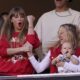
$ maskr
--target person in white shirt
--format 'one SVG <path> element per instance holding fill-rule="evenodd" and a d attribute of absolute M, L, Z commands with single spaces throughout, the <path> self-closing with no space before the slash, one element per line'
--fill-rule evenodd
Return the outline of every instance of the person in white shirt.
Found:
<path fill-rule="evenodd" d="M 77 30 L 75 25 L 69 24 L 64 24 L 60 26 L 58 33 L 59 41 L 53 45 L 52 49 L 51 48 L 45 56 L 44 59 L 40 62 L 36 60 L 32 52 L 32 47 L 30 47 L 31 45 L 30 46 L 28 44 L 27 47 L 29 46 L 29 48 L 30 49 L 28 53 L 27 51 L 27 54 L 29 58 L 29 60 L 36 71 L 38 73 L 39 73 L 43 72 L 46 68 L 50 67 L 50 71 L 51 73 L 55 73 L 58 71 L 54 70 L 54 72 L 51 67 L 52 66 L 55 70 L 53 63 L 52 65 L 52 60 L 56 58 L 60 53 L 61 49 L 61 45 L 66 41 L 72 41 L 70 42 L 74 43 L 74 47 L 76 48 L 76 51 L 79 45 L 78 42 L 78 35 Z M 75 51 L 75 55 L 77 55 L 79 53 L 80 55 L 80 53 Z M 53 50 L 55 52 L 50 51 Z M 56 65 L 60 66 L 57 64 L 56 64 Z M 79 50 L 80 52 L 80 49 Z"/>
<path fill-rule="evenodd" d="M 80 64 L 79 63 L 78 57 L 75 55 L 75 51 L 74 44 L 72 42 L 68 41 L 67 41 L 63 43 L 61 48 L 61 52 L 56 58 L 52 60 L 52 64 L 55 65 L 57 65 L 55 64 L 61 61 L 75 64 L 76 65 Z M 72 72 L 74 71 L 66 70 L 62 67 L 58 67 L 58 71 L 59 73 L 66 72 L 64 73 Z"/>
<path fill-rule="evenodd" d="M 47 53 L 48 51 L 48 46 L 49 48 L 51 43 L 52 45 L 52 43 L 57 41 L 58 39 L 59 38 L 55 36 L 57 36 L 57 32 L 60 26 L 60 25 L 68 23 L 74 24 L 78 26 L 80 26 L 80 12 L 77 11 L 70 8 L 69 7 L 69 3 L 73 1 L 71 0 L 54 0 L 55 6 L 56 8 L 54 10 L 44 13 L 39 19 L 35 27 L 35 30 L 37 33 L 41 43 L 42 43 L 42 45 L 40 49 L 41 49 L 43 54 Z M 41 52 L 39 56 L 40 58 L 41 54 Z M 39 52 L 38 53 L 39 55 Z"/>

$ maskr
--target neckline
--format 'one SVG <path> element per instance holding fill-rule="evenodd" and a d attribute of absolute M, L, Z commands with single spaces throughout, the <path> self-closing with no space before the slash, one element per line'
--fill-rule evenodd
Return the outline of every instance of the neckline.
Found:
<path fill-rule="evenodd" d="M 19 32 L 13 32 L 13 36 L 15 37 L 19 35 Z"/>
<path fill-rule="evenodd" d="M 72 15 L 70 7 L 68 10 L 60 12 L 57 12 L 55 9 L 54 12 L 56 15 L 56 16 L 61 17 L 67 17 Z"/>

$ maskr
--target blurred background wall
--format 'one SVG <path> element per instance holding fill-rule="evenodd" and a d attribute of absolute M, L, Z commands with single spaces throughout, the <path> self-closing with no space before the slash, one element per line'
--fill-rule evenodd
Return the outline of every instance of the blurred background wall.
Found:
<path fill-rule="evenodd" d="M 12 7 L 19 6 L 23 7 L 25 9 L 27 16 L 29 14 L 33 14 L 36 18 L 36 20 L 45 12 L 52 10 L 55 8 L 54 5 L 54 0 L 0 0 L 0 13 L 4 12 L 5 11 L 9 12 L 9 11 Z M 80 0 L 72 0 L 74 1 L 70 4 L 70 8 L 71 7 L 76 10 L 80 11 Z"/>

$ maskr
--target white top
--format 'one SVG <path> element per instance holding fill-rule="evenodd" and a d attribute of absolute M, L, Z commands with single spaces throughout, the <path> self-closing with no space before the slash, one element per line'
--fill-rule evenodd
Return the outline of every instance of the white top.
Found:
<path fill-rule="evenodd" d="M 67 73 L 76 72 L 74 71 L 73 71 L 69 69 L 69 70 L 63 67 L 58 67 L 58 72 L 61 73 Z M 57 59 L 58 57 L 58 59 L 63 58 L 65 57 L 61 54 L 59 55 L 58 55 Z M 78 59 L 78 57 L 74 55 L 71 56 L 76 59 L 77 61 Z M 73 63 L 69 60 L 64 61 L 68 63 L 71 64 Z M 70 69 L 72 66 L 70 65 Z"/>
<path fill-rule="evenodd" d="M 56 38 L 58 30 L 60 26 L 61 25 L 67 23 L 71 23 L 79 26 L 80 24 L 80 13 L 79 12 L 72 9 L 67 10 L 69 11 L 59 12 L 55 12 L 55 10 L 53 10 L 42 15 L 38 21 L 38 22 L 35 27 L 35 31 L 37 32 L 39 38 L 42 43 L 43 52 L 44 54 L 47 53 L 48 50 L 47 49 L 48 46 L 51 46 L 48 44 L 52 44 L 54 41 L 58 40 L 57 36 Z"/>
<path fill-rule="evenodd" d="M 29 59 L 33 67 L 36 71 L 38 73 L 42 72 L 43 71 L 48 67 L 50 66 L 50 58 L 51 52 L 49 51 L 46 55 L 44 59 L 40 62 L 37 61 L 34 56 L 29 57 Z M 71 72 L 72 70 L 72 66 L 73 64 L 71 62 L 67 63 L 69 62 L 65 62 L 65 63 L 64 67 L 63 67 L 65 71 L 63 72 Z M 76 71 L 75 67 L 74 69 L 74 73 Z M 77 59 L 76 55 L 75 58 Z M 68 66 L 70 69 L 69 71 Z M 69 63 L 69 66 L 68 65 Z M 70 64 L 71 64 L 71 65 L 70 66 Z"/>
<path fill-rule="evenodd" d="M 66 63 L 65 62 L 64 67 L 66 70 L 70 70 L 74 72 L 80 72 L 80 57 L 78 58 L 79 60 L 79 65 L 75 65 L 71 63 Z"/>

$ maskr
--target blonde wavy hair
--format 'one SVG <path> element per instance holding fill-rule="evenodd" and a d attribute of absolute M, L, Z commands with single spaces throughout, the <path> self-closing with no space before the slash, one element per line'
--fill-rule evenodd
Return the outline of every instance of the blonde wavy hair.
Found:
<path fill-rule="evenodd" d="M 62 24 L 59 29 L 62 27 L 66 29 L 67 33 L 67 40 L 73 44 L 74 49 L 77 49 L 75 48 L 80 47 L 80 34 L 79 36 L 80 32 L 79 29 L 75 26 L 77 25 L 69 24 Z M 50 46 L 56 48 L 60 46 L 61 46 L 61 44 L 60 40 L 58 41 L 57 42 L 52 45 L 54 46 Z"/>

